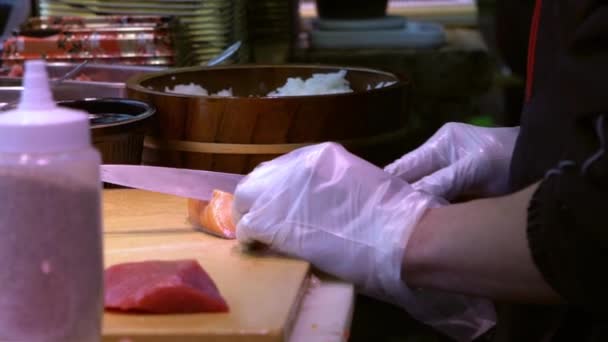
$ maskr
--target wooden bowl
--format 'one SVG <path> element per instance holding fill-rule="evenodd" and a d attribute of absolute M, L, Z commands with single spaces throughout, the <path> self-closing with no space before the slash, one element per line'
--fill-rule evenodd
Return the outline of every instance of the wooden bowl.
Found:
<path fill-rule="evenodd" d="M 236 65 L 210 68 L 204 67 L 177 69 L 135 76 L 127 81 L 127 92 L 129 97 L 145 101 L 155 106 L 157 110 L 151 134 L 145 141 L 144 163 L 153 165 L 243 173 L 247 173 L 260 163 L 304 145 L 327 141 L 338 141 L 355 153 L 373 162 L 384 163 L 397 156 L 387 156 L 383 147 L 397 142 L 403 136 L 407 113 L 408 81 L 393 74 L 372 69 L 309 65 Z M 346 77 L 354 91 L 350 93 L 308 96 L 266 97 L 269 92 L 283 85 L 289 77 L 309 78 L 312 74 L 335 72 L 342 69 L 347 71 Z M 233 97 L 183 95 L 165 92 L 165 88 L 194 82 L 212 93 L 232 87 Z M 390 86 L 368 90 L 381 82 L 396 82 Z"/>

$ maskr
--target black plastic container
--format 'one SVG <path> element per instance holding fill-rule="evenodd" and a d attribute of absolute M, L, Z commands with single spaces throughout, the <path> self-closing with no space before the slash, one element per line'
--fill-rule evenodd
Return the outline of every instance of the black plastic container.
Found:
<path fill-rule="evenodd" d="M 142 101 L 118 98 L 101 98 L 96 99 L 58 101 L 57 105 L 80 110 L 90 113 L 92 143 L 101 153 L 103 164 L 141 164 L 144 138 L 148 128 L 149 119 L 157 112 L 154 107 Z"/>
<path fill-rule="evenodd" d="M 316 0 L 317 10 L 320 18 L 325 19 L 342 19 L 346 20 L 351 19 L 368 19 L 382 17 L 386 15 L 388 4 L 388 0 Z"/>

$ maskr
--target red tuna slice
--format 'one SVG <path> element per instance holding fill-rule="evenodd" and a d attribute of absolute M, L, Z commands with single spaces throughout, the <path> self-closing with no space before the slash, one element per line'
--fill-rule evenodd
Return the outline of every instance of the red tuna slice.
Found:
<path fill-rule="evenodd" d="M 196 260 L 160 261 L 156 260 L 118 264 L 110 267 L 105 271 L 105 308 L 112 310 L 131 311 L 153 313 L 188 313 L 211 312 L 228 312 L 228 307 L 213 281 Z"/>

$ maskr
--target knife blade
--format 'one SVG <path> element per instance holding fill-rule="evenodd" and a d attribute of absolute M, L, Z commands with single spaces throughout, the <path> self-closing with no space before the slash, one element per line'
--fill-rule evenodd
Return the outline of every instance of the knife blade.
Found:
<path fill-rule="evenodd" d="M 212 195 L 213 190 L 219 190 L 227 192 L 234 193 L 237 184 L 245 176 L 237 174 L 198 170 L 183 169 L 136 165 L 115 165 L 103 164 L 100 169 L 102 181 L 117 185 L 174 195 L 187 198 L 206 200 L 210 200 Z"/>

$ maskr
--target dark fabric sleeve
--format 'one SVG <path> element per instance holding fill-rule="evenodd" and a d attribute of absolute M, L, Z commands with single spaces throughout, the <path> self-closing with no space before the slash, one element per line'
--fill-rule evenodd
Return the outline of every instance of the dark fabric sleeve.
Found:
<path fill-rule="evenodd" d="M 546 100 L 553 99 L 555 108 L 566 108 L 570 113 L 578 118 L 608 111 L 608 100 L 606 94 L 606 80 L 608 76 L 608 1 L 602 0 L 543 0 L 543 7 L 546 7 L 540 25 L 543 25 L 543 20 L 547 21 L 550 25 L 551 32 L 545 32 L 545 37 L 553 35 L 554 43 L 550 48 L 556 49 L 543 54 L 546 59 L 553 59 L 555 64 L 549 63 L 554 77 L 542 85 L 549 90 L 546 94 Z M 548 62 L 538 60 L 537 65 Z"/>
<path fill-rule="evenodd" d="M 590 123 L 596 136 L 597 145 L 595 151 L 579 161 L 564 159 L 556 167 L 548 172 L 531 200 L 528 212 L 528 240 L 534 261 L 549 284 L 570 304 L 579 306 L 586 310 L 597 312 L 607 310 L 608 298 L 608 155 L 606 139 L 608 135 L 608 115 L 597 115 Z"/>

